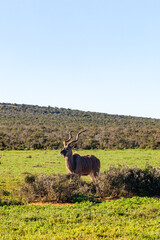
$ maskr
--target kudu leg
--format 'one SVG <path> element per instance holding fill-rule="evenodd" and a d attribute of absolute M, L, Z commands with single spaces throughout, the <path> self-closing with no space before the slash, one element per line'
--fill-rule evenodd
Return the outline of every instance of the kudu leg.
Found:
<path fill-rule="evenodd" d="M 98 183 L 97 182 L 96 179 L 96 175 L 95 177 L 94 173 L 90 173 L 92 174 L 89 174 L 91 179 L 94 184 Z"/>

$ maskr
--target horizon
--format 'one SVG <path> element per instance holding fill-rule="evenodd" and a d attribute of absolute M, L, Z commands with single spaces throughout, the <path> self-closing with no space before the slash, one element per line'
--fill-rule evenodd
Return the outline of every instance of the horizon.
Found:
<path fill-rule="evenodd" d="M 99 0 L 76 1 L 70 0 L 63 0 L 57 1 L 46 0 L 45 2 L 41 0 L 37 1 L 6 0 L 0 3 L 0 28 L 1 32 L 0 45 L 0 73 L 1 91 L 0 102 L 46 106 L 54 106 L 85 111 L 98 112 L 118 115 L 160 119 L 160 112 L 156 109 L 160 102 L 160 73 L 159 69 L 160 57 L 160 33 L 159 29 L 160 23 L 160 2 L 156 0 L 151 1 L 145 0 L 130 2 L 126 0 L 119 1 Z"/>
<path fill-rule="evenodd" d="M 47 105 L 49 106 L 40 105 L 32 104 L 20 103 L 22 104 L 18 103 L 8 103 L 0 102 L 0 104 L 16 105 L 23 105 L 32 106 L 36 106 L 42 108 L 47 108 L 51 107 L 52 108 L 56 108 L 68 110 L 87 112 L 94 113 L 104 114 L 108 115 L 119 116 L 129 117 L 138 118 L 153 119 L 160 120 L 159 118 L 145 117 L 139 116 L 127 115 L 112 113 L 101 112 L 93 111 L 78 109 L 67 108 L 55 106 Z"/>

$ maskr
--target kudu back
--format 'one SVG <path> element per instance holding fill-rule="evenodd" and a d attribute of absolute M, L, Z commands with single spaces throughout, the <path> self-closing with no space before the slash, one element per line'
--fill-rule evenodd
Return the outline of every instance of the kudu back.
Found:
<path fill-rule="evenodd" d="M 100 169 L 100 160 L 93 155 L 81 156 L 80 155 L 76 153 L 72 154 L 72 149 L 76 146 L 71 144 L 78 142 L 79 136 L 82 133 L 87 130 L 82 130 L 84 131 L 80 131 L 77 135 L 76 140 L 74 140 L 70 141 L 72 137 L 72 132 L 69 133 L 69 139 L 65 141 L 63 141 L 64 147 L 62 151 L 60 153 L 64 156 L 65 160 L 66 167 L 69 173 L 74 173 L 79 175 L 79 177 L 86 175 L 89 175 L 94 183 L 96 182 L 96 177 L 98 176 Z"/>

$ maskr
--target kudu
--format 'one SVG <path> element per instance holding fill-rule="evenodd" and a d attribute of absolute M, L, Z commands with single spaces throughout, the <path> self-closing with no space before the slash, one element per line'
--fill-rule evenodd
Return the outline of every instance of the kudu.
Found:
<path fill-rule="evenodd" d="M 79 136 L 82 133 L 87 130 L 83 130 L 78 133 L 75 140 L 70 141 L 72 137 L 72 132 L 69 133 L 69 139 L 65 141 L 63 141 L 64 147 L 64 149 L 59 153 L 64 156 L 65 160 L 66 167 L 69 173 L 74 173 L 79 175 L 79 177 L 86 175 L 89 175 L 93 182 L 96 183 L 96 177 L 98 176 L 100 169 L 100 160 L 93 155 L 81 156 L 80 155 L 76 153 L 72 154 L 72 149 L 76 146 L 74 145 L 71 146 L 71 144 L 78 142 Z"/>

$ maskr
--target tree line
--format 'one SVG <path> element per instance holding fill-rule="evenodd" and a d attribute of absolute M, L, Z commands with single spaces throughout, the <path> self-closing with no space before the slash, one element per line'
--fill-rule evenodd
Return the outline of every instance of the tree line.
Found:
<path fill-rule="evenodd" d="M 68 134 L 72 129 L 74 137 L 75 137 L 78 131 L 84 129 L 88 129 L 80 138 L 78 144 L 78 148 L 89 149 L 116 149 L 139 148 L 143 148 L 160 149 L 160 119 L 155 119 L 129 116 L 113 115 L 103 113 L 89 112 L 47 106 L 49 107 L 41 107 L 33 105 L 18 104 L 0 103 L 0 150 L 10 149 L 16 149 L 20 150 L 29 149 L 59 149 L 63 147 L 63 140 L 68 139 Z"/>

